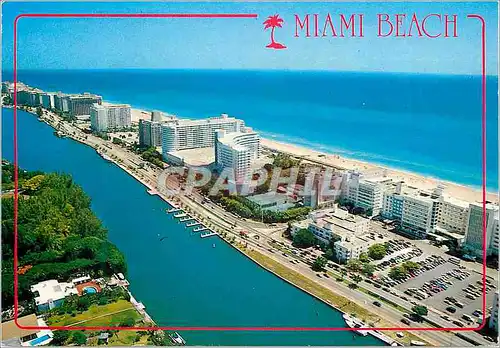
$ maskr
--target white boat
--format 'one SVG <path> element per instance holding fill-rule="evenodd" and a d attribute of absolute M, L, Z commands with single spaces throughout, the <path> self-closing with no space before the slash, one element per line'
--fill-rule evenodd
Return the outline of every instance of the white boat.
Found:
<path fill-rule="evenodd" d="M 182 337 L 181 335 L 176 332 L 175 332 L 170 335 L 170 336 L 174 343 L 178 344 L 179 345 L 185 345 L 186 343 L 186 342 Z"/>
<path fill-rule="evenodd" d="M 343 314 L 343 317 L 345 322 L 348 327 L 353 328 L 364 328 L 363 324 L 364 323 L 359 320 L 355 318 L 350 316 L 347 314 Z M 355 332 L 363 336 L 367 336 L 370 332 L 370 330 L 355 330 Z"/>

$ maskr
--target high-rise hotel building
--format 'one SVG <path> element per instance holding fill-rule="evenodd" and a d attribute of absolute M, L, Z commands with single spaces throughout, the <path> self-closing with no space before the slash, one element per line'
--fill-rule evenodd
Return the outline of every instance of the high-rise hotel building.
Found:
<path fill-rule="evenodd" d="M 162 151 L 164 158 L 168 158 L 168 153 L 171 152 L 196 148 L 211 147 L 215 145 L 215 132 L 218 130 L 224 130 L 228 132 L 239 132 L 244 126 L 244 121 L 231 117 L 226 114 L 222 114 L 221 116 L 198 120 L 178 119 L 172 121 L 166 122 L 162 125 Z"/>
<path fill-rule="evenodd" d="M 101 105 L 96 103 L 90 107 L 90 117 L 92 130 L 99 132 L 106 132 L 126 129 L 131 126 L 131 112 L 130 105 L 124 104 L 105 104 Z"/>
<path fill-rule="evenodd" d="M 245 130 L 245 132 L 233 132 L 229 133 L 224 130 L 216 130 L 215 159 L 217 165 L 220 169 L 229 168 L 233 169 L 235 180 L 243 179 L 249 173 L 251 164 L 252 161 L 259 158 L 260 154 L 260 138 L 258 134 L 250 130 Z"/>

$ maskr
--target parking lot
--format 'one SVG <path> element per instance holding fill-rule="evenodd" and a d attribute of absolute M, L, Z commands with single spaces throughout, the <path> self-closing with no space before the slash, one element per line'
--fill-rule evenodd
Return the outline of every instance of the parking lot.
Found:
<path fill-rule="evenodd" d="M 465 326 L 478 326 L 480 321 L 481 313 L 475 311 L 482 310 L 482 295 L 481 274 L 475 272 L 467 269 L 462 269 L 457 265 L 449 262 L 445 262 L 432 269 L 422 273 L 411 279 L 401 284 L 397 285 L 397 289 L 404 292 L 410 289 L 417 289 L 429 296 L 423 299 L 419 296 L 419 301 L 444 313 L 449 317 L 450 322 L 458 320 Z M 492 281 L 492 286 L 488 286 L 486 299 L 487 307 L 492 304 L 494 290 Z M 463 318 L 464 314 L 470 317 L 473 321 L 468 321 Z M 411 296 L 406 293 L 408 297 L 415 297 L 415 291 Z"/>

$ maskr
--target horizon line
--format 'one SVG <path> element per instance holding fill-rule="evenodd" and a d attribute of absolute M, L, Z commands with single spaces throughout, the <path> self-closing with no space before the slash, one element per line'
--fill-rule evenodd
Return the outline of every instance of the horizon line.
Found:
<path fill-rule="evenodd" d="M 340 73 L 363 74 L 389 74 L 412 75 L 434 75 L 460 77 L 482 77 L 481 73 L 474 74 L 442 72 L 419 72 L 397 71 L 367 71 L 345 70 L 308 69 L 297 69 L 275 68 L 194 68 L 146 68 L 123 67 L 119 68 L 35 68 L 17 69 L 17 71 L 71 71 L 121 71 L 125 70 L 132 71 L 146 71 L 150 70 L 175 71 L 187 71 L 192 72 L 203 71 L 234 72 L 238 71 L 242 72 L 246 71 L 250 72 L 254 71 L 267 72 L 281 72 L 292 73 L 296 72 L 325 73 Z M 2 69 L 2 74 L 7 73 L 13 73 L 15 69 Z M 498 72 L 495 74 L 486 74 L 487 77 L 496 77 L 498 80 L 499 74 Z"/>

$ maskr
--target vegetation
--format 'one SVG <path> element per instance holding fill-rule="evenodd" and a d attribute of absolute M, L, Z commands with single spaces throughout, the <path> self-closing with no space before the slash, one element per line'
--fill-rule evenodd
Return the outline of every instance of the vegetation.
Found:
<path fill-rule="evenodd" d="M 293 238 L 293 245 L 296 247 L 303 248 L 307 248 L 313 246 L 315 243 L 316 238 L 315 240 L 314 234 L 307 229 L 299 229 L 301 230 L 297 231 Z"/>
<path fill-rule="evenodd" d="M 406 278 L 409 274 L 409 273 L 414 271 L 418 269 L 420 266 L 416 263 L 411 261 L 407 261 L 402 264 L 403 265 L 392 267 L 389 273 L 389 277 L 390 277 L 395 280 L 400 280 Z"/>
<path fill-rule="evenodd" d="M 145 149 L 139 149 L 139 152 L 144 160 L 153 164 L 163 169 L 164 165 L 164 164 L 162 160 L 162 155 L 153 147 L 149 147 Z"/>
<path fill-rule="evenodd" d="M 377 243 L 379 244 L 375 244 L 369 247 L 368 252 L 368 256 L 374 260 L 379 260 L 383 258 L 386 254 L 386 248 L 384 244 L 383 244 Z"/>
<path fill-rule="evenodd" d="M 428 310 L 426 306 L 420 305 L 416 305 L 412 307 L 412 312 L 413 319 L 417 321 L 421 321 L 423 320 L 423 316 L 427 316 L 428 312 Z"/>
<path fill-rule="evenodd" d="M 375 270 L 375 266 L 372 264 L 368 263 L 364 263 L 363 266 L 362 270 L 361 270 L 363 274 L 365 274 L 367 276 L 372 276 L 374 274 Z"/>
<path fill-rule="evenodd" d="M 327 263 L 327 259 L 321 256 L 318 256 L 315 260 L 312 266 L 312 269 L 315 271 L 322 271 L 326 265 Z"/>
<path fill-rule="evenodd" d="M 296 160 L 292 159 L 290 155 L 283 153 L 278 153 L 278 154 L 274 156 L 273 162 L 273 166 L 282 168 L 283 169 L 287 169 L 289 168 L 298 166 L 300 162 L 300 160 Z"/>
<path fill-rule="evenodd" d="M 67 175 L 20 171 L 20 186 L 24 191 L 18 200 L 18 256 L 19 266 L 33 266 L 25 273 L 19 275 L 19 301 L 29 301 L 32 297 L 30 286 L 40 281 L 55 279 L 65 281 L 80 273 L 90 273 L 98 276 L 127 271 L 124 257 L 116 247 L 107 240 L 107 232 L 90 208 L 90 199 L 76 183 Z M 14 288 L 13 279 L 14 211 L 14 201 L 12 197 L 2 197 L 2 299 L 4 306 L 12 305 Z M 13 167 L 6 164 L 2 165 L 3 181 L 11 181 L 13 176 Z"/>
<path fill-rule="evenodd" d="M 362 270 L 362 264 L 359 260 L 355 259 L 352 259 L 348 261 L 346 267 L 349 271 L 358 272 Z"/>
<path fill-rule="evenodd" d="M 13 100 L 11 96 L 9 95 L 5 95 L 3 98 L 3 105 L 11 105 L 13 104 Z"/>
<path fill-rule="evenodd" d="M 262 210 L 256 203 L 252 202 L 244 197 L 236 195 L 224 196 L 213 197 L 212 200 L 217 201 L 217 200 L 223 205 L 225 209 L 238 215 L 245 218 L 249 218 L 262 221 L 267 223 L 286 222 L 303 218 L 310 212 L 310 208 L 306 207 L 298 207 L 292 208 L 282 211 Z"/>

